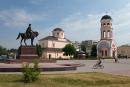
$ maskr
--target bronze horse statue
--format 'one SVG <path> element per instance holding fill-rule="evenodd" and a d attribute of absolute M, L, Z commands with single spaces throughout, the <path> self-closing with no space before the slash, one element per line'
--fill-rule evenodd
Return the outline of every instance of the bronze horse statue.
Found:
<path fill-rule="evenodd" d="M 27 47 L 26 41 L 27 39 L 31 39 L 31 46 L 33 46 L 33 44 L 34 38 L 38 36 L 40 34 L 37 32 L 31 32 L 33 33 L 29 36 L 25 33 L 19 33 L 17 38 L 16 39 L 16 40 L 20 38 L 21 36 L 21 40 L 20 45 L 22 45 L 22 41 L 24 40 L 24 43 Z"/>

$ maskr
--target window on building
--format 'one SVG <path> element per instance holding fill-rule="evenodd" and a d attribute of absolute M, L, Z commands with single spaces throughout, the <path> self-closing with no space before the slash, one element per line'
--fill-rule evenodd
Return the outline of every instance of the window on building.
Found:
<path fill-rule="evenodd" d="M 105 56 L 107 56 L 107 50 L 105 50 Z"/>
<path fill-rule="evenodd" d="M 59 35 L 59 32 L 57 32 L 57 35 Z"/>
<path fill-rule="evenodd" d="M 103 38 L 105 38 L 106 34 L 105 30 L 104 32 L 103 30 Z"/>
<path fill-rule="evenodd" d="M 64 56 L 66 56 L 64 52 L 63 55 Z"/>
<path fill-rule="evenodd" d="M 108 30 L 107 32 L 107 36 L 109 39 L 110 35 L 110 30 Z"/>
<path fill-rule="evenodd" d="M 60 34 L 63 36 L 63 33 Z"/>
<path fill-rule="evenodd" d="M 104 26 L 107 24 L 103 23 Z"/>
<path fill-rule="evenodd" d="M 107 25 L 110 25 L 110 23 L 107 23 Z"/>
<path fill-rule="evenodd" d="M 52 46 L 55 47 L 55 43 L 53 43 Z"/>
<path fill-rule="evenodd" d="M 49 54 L 49 59 L 51 59 L 51 54 Z"/>

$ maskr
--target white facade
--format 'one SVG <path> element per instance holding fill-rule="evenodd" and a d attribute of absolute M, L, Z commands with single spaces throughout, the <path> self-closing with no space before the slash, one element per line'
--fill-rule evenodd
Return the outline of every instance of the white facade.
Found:
<path fill-rule="evenodd" d="M 101 20 L 101 27 L 100 32 L 101 30 L 101 40 L 98 42 L 97 47 L 97 56 L 100 57 L 111 57 L 116 58 L 117 56 L 117 48 L 113 38 L 113 34 L 112 29 L 113 31 L 112 24 L 112 18 L 108 15 L 104 15 Z"/>
<path fill-rule="evenodd" d="M 62 52 L 62 48 L 66 47 L 64 46 L 71 43 L 69 40 L 64 37 L 64 31 L 62 29 L 58 28 L 54 29 L 52 32 L 52 36 L 48 36 L 40 40 L 39 39 L 39 43 L 43 49 L 43 52 L 42 57 L 45 58 L 65 58 L 63 59 L 67 58 L 70 58 L 70 56 L 65 56 L 63 50 Z"/>
<path fill-rule="evenodd" d="M 44 41 L 39 41 L 39 45 L 40 44 L 42 48 L 62 48 L 67 44 L 69 43 L 66 41 L 53 40 L 42 40 Z"/>

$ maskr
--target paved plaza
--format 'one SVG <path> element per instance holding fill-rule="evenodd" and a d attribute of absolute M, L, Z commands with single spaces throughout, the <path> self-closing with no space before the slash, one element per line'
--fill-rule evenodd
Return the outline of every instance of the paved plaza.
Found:
<path fill-rule="evenodd" d="M 100 72 L 112 74 L 117 75 L 130 76 L 130 59 L 119 59 L 119 63 L 115 63 L 113 59 L 104 59 L 103 61 L 102 59 L 103 66 L 104 64 L 104 69 L 92 69 L 93 65 L 98 61 L 96 60 L 71 60 L 57 61 L 58 65 L 60 62 L 61 64 L 64 63 L 80 63 L 85 65 L 81 67 L 78 67 L 76 71 L 62 71 L 58 72 L 60 71 L 54 72 L 44 72 L 47 74 L 55 74 L 70 73 L 85 72 Z"/>
<path fill-rule="evenodd" d="M 96 60 L 59 60 L 55 63 L 41 63 L 39 64 L 41 68 L 42 67 L 53 67 L 57 66 L 55 67 L 61 67 L 58 65 L 63 64 L 81 64 L 84 66 L 77 67 L 77 70 L 65 71 L 61 71 L 45 72 L 41 72 L 44 74 L 58 74 L 71 73 L 86 72 L 100 72 L 112 74 L 117 75 L 130 76 L 130 59 L 119 59 L 119 63 L 115 63 L 113 59 L 106 59 L 102 60 L 102 62 L 103 66 L 104 64 L 104 69 L 92 69 L 93 65 L 98 61 Z M 21 64 L 6 64 L 0 63 L 0 67 L 4 67 L 8 66 L 13 67 L 21 67 Z M 6 74 L 6 73 L 10 74 L 15 74 L 13 73 L 19 74 L 19 72 L 10 72 L 12 73 L 8 72 L 4 73 L 2 71 L 1 74 Z"/>

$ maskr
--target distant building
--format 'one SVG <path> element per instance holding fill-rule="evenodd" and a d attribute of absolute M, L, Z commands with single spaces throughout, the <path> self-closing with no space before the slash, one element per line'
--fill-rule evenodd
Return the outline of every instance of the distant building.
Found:
<path fill-rule="evenodd" d="M 101 29 L 100 27 L 101 34 L 101 38 L 97 45 L 97 56 L 100 57 L 112 57 L 116 58 L 117 56 L 117 48 L 113 38 L 113 34 L 112 30 L 113 32 L 112 23 L 112 18 L 108 15 L 104 15 L 101 19 L 100 23 L 101 21 Z"/>
<path fill-rule="evenodd" d="M 129 57 L 130 59 L 130 45 L 121 45 L 123 46 L 119 46 L 117 49 L 118 57 L 127 58 Z"/>
<path fill-rule="evenodd" d="M 81 43 L 77 41 L 75 41 L 71 43 L 75 46 L 73 47 L 75 47 L 76 51 L 80 51 L 81 49 Z"/>
<path fill-rule="evenodd" d="M 87 55 L 91 55 L 91 50 L 93 45 L 97 45 L 98 41 L 94 40 L 84 40 L 86 41 L 82 41 L 81 45 L 84 45 L 86 49 L 86 52 L 89 54 Z"/>
<path fill-rule="evenodd" d="M 66 47 L 64 46 L 71 43 L 72 42 L 64 37 L 64 32 L 61 28 L 57 28 L 52 31 L 52 36 L 48 36 L 39 40 L 39 43 L 43 49 L 43 52 L 42 57 L 45 58 L 71 58 L 69 56 L 65 56 L 63 50 L 62 52 L 62 48 Z"/>

